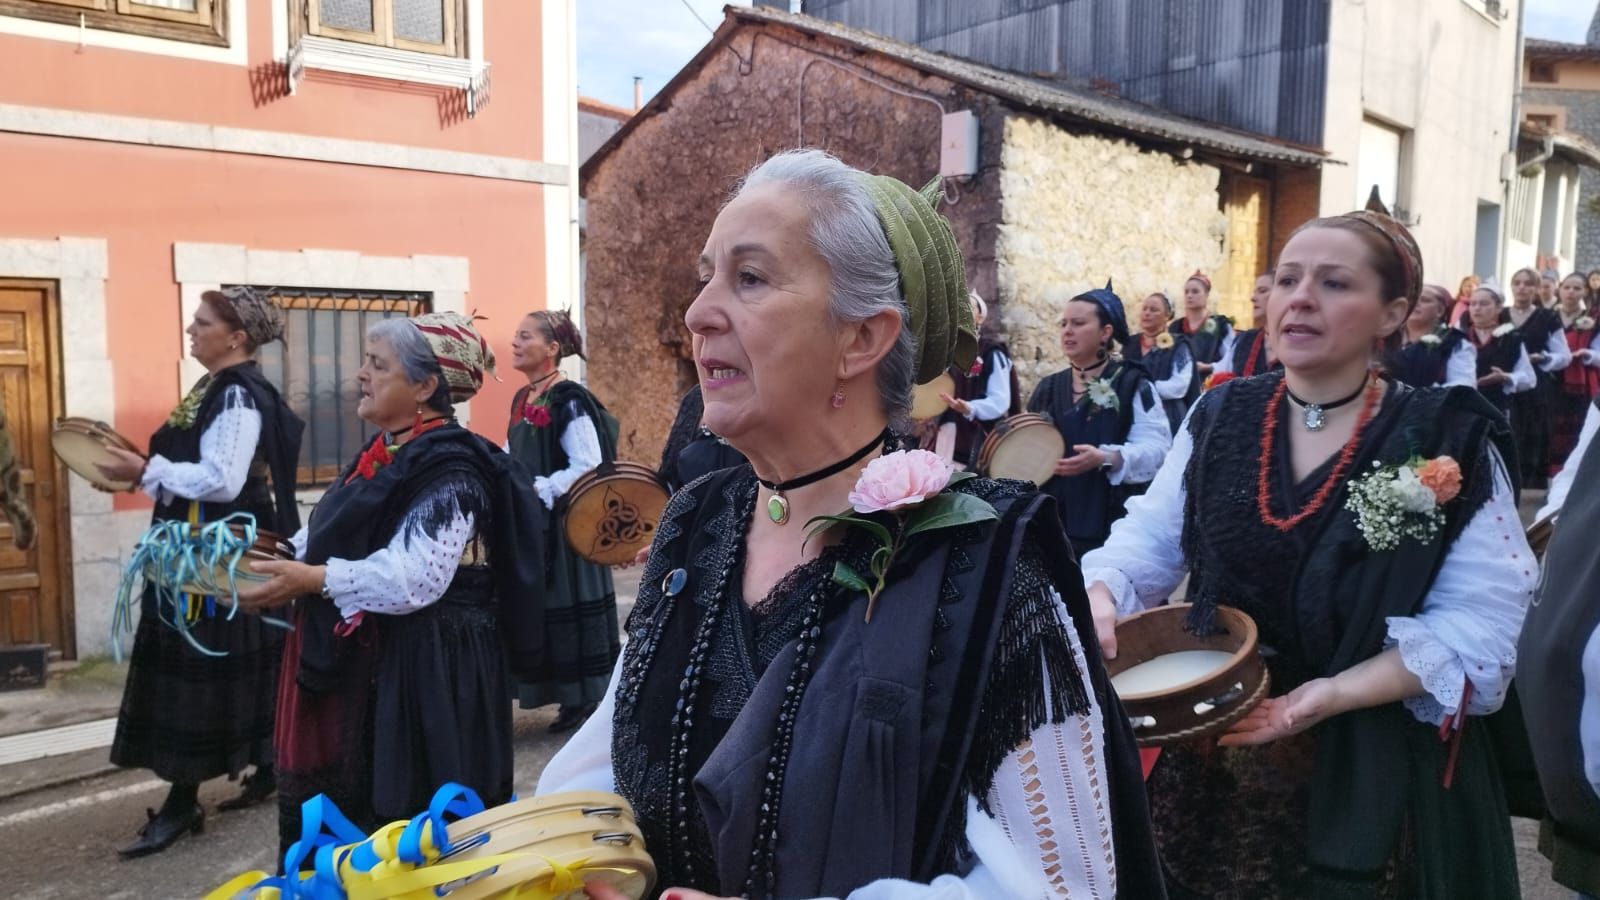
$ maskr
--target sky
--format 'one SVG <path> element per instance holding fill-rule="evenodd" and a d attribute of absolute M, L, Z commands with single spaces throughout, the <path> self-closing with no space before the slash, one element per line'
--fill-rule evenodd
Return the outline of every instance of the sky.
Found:
<path fill-rule="evenodd" d="M 714 28 L 722 21 L 723 0 L 579 0 L 578 7 L 578 93 L 630 109 L 633 102 L 633 76 L 642 76 L 645 101 L 654 95 L 708 40 L 711 32 L 695 17 L 696 13 Z M 1533 37 L 1582 43 L 1595 7 L 1594 0 L 1526 0 L 1525 33 Z M 749 6 L 749 0 L 734 0 L 734 5 Z"/>

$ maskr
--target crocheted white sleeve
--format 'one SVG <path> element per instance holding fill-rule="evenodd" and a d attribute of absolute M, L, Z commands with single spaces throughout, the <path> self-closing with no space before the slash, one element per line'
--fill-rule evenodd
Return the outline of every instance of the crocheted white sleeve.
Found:
<path fill-rule="evenodd" d="M 1495 453 L 1495 488 L 1491 498 L 1474 516 L 1454 542 L 1416 617 L 1388 617 L 1387 646 L 1398 646 L 1405 667 L 1419 677 L 1427 694 L 1403 701 L 1408 710 L 1421 721 L 1436 725 L 1460 707 L 1466 681 L 1471 680 L 1474 691 L 1466 710 L 1469 715 L 1485 715 L 1500 708 L 1515 668 L 1516 646 L 1526 608 L 1539 578 L 1539 564 L 1528 544 L 1503 464 Z"/>
<path fill-rule="evenodd" d="M 567 492 L 578 478 L 597 467 L 603 461 L 597 431 L 591 418 L 585 415 L 574 418 L 563 431 L 560 440 L 561 447 L 568 457 L 569 467 L 548 476 L 537 476 L 534 487 L 547 508 L 553 509 L 556 500 Z"/>
<path fill-rule="evenodd" d="M 454 578 L 468 542 L 475 533 L 474 517 L 452 501 L 454 508 L 449 520 L 432 533 L 416 524 L 415 519 L 422 514 L 414 509 L 387 546 L 360 560 L 328 559 L 324 585 L 346 620 L 360 611 L 396 615 L 412 613 L 438 601 Z"/>
<path fill-rule="evenodd" d="M 202 432 L 200 443 L 200 460 L 196 462 L 174 462 L 158 454 L 150 458 L 141 483 L 142 490 L 153 499 L 165 503 L 177 498 L 207 502 L 228 502 L 237 498 L 247 478 L 261 432 L 262 419 L 243 387 L 233 384 L 226 389 L 222 400 L 223 408 Z"/>

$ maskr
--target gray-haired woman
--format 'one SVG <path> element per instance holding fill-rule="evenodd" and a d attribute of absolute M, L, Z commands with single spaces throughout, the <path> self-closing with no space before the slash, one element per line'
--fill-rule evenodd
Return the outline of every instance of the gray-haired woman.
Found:
<path fill-rule="evenodd" d="M 447 781 L 467 785 L 491 805 L 511 798 L 512 760 L 507 657 L 514 671 L 531 671 L 540 643 L 536 584 L 543 524 L 531 485 L 500 450 L 456 423 L 452 406 L 473 396 L 495 361 L 486 344 L 465 316 L 445 313 L 380 322 L 368 334 L 358 414 L 381 432 L 329 489 L 294 542 L 299 561 L 255 564 L 275 577 L 257 590 L 240 593 L 243 606 L 257 611 L 298 600 L 279 690 L 277 748 L 280 794 L 280 838 L 285 848 L 300 837 L 301 803 L 319 793 L 328 794 L 352 821 L 366 829 L 417 813 Z"/>
<path fill-rule="evenodd" d="M 908 409 L 912 382 L 929 382 L 953 363 L 969 367 L 977 350 L 961 257 L 950 231 L 924 196 L 887 177 L 866 175 L 817 150 L 779 154 L 756 168 L 718 217 L 698 262 L 703 286 L 685 318 L 695 337 L 707 424 L 751 461 L 704 477 L 673 495 L 649 557 L 623 656 L 602 706 L 546 768 L 538 790 L 603 789 L 622 793 L 635 809 L 668 895 L 914 897 L 1163 896 L 1131 732 L 1103 671 L 1083 589 L 1050 501 L 1013 483 L 952 479 L 949 467 L 928 451 L 884 452 Z M 914 534 L 906 522 L 931 508 L 992 510 L 992 517 Z M 807 538 L 808 520 L 852 508 L 869 521 Z M 886 469 L 917 478 L 922 489 L 897 498 Z M 883 572 L 879 590 L 846 572 Z M 591 897 L 616 896 L 590 884 Z"/>

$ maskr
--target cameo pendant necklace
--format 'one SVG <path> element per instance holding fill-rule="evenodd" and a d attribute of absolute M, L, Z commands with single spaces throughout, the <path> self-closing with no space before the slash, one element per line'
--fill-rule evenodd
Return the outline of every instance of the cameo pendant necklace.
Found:
<path fill-rule="evenodd" d="M 1368 386 L 1370 379 L 1364 379 L 1355 392 L 1341 399 L 1327 403 L 1320 404 L 1307 402 L 1286 387 L 1286 392 L 1291 401 L 1302 409 L 1302 421 L 1307 431 L 1316 432 L 1323 430 L 1327 423 L 1326 412 L 1348 404 L 1361 396 Z"/>

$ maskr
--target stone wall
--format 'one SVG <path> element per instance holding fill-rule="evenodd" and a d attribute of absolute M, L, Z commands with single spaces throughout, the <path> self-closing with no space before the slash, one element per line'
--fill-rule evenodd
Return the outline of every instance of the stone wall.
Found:
<path fill-rule="evenodd" d="M 586 328 L 590 386 L 622 421 L 620 456 L 654 465 L 681 396 L 696 379 L 683 317 L 696 292 L 696 261 L 719 209 L 745 171 L 776 152 L 798 146 L 819 147 L 858 167 L 899 177 L 919 187 L 938 172 L 941 104 L 945 110 L 973 109 L 980 117 L 980 174 L 947 182 L 947 201 L 940 210 L 950 218 L 969 265 L 969 282 L 988 297 L 994 293 L 994 236 L 999 217 L 998 171 L 1004 110 L 990 98 L 871 54 L 844 54 L 836 44 L 780 27 L 745 27 L 729 39 L 741 57 L 722 49 L 680 77 L 687 79 L 641 111 L 630 135 L 583 171 L 583 191 L 587 201 Z"/>
<path fill-rule="evenodd" d="M 1213 271 L 1222 263 L 1226 220 L 1218 206 L 1219 169 L 1158 152 L 1143 151 L 1128 141 L 1091 134 L 1076 134 L 1039 119 L 1018 115 L 1006 120 L 1001 174 L 1002 218 L 996 245 L 1001 314 L 1025 393 L 1042 378 L 1066 365 L 1059 347 L 1058 323 L 1065 300 L 1083 290 L 1103 285 L 1109 276 L 1128 307 L 1131 328 L 1138 302 L 1159 288 L 1181 294 L 1184 279 L 1197 268 Z"/>
<path fill-rule="evenodd" d="M 1595 143 L 1600 143 L 1600 92 L 1557 89 L 1540 89 L 1528 87 L 1523 90 L 1523 103 L 1528 106 L 1560 106 L 1566 110 L 1565 130 L 1582 136 Z M 1576 243 L 1576 263 L 1584 271 L 1600 267 L 1600 171 L 1585 167 L 1581 171 Z M 1541 247 L 1539 252 L 1546 252 L 1548 248 Z"/>

